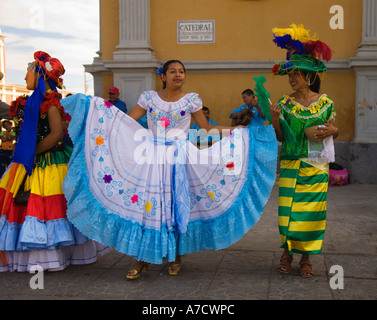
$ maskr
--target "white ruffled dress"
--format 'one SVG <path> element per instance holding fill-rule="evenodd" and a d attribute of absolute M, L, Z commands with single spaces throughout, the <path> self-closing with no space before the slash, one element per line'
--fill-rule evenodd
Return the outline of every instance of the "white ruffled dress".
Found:
<path fill-rule="evenodd" d="M 219 250 L 227 247 L 239 240 L 260 218 L 275 181 L 278 144 L 273 127 L 257 123 L 248 128 L 236 129 L 207 149 L 198 150 L 187 138 L 192 114 L 202 108 L 202 101 L 197 93 L 189 93 L 176 102 L 165 102 L 154 90 L 141 93 L 138 104 L 147 111 L 148 131 L 130 117 L 99 97 L 89 97 L 79 94 L 64 99 L 60 102 L 72 117 L 69 132 L 74 144 L 74 148 L 63 187 L 68 206 L 67 215 L 71 222 L 86 236 L 96 241 L 142 261 L 159 264 L 165 259 L 173 262 L 177 255 L 212 249 Z"/>

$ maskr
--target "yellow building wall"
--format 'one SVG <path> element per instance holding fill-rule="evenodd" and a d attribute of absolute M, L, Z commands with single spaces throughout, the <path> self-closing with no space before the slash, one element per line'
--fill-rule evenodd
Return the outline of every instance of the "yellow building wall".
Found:
<path fill-rule="evenodd" d="M 177 59 L 185 61 L 248 60 L 275 60 L 280 61 L 285 58 L 285 52 L 273 45 L 272 27 L 289 27 L 290 23 L 302 24 L 333 49 L 333 59 L 347 59 L 354 56 L 361 41 L 362 23 L 362 0 L 352 0 L 334 1 L 324 0 L 310 1 L 294 0 L 282 2 L 281 0 L 261 0 L 257 1 L 247 0 L 151 0 L 151 44 L 159 60 Z M 230 124 L 229 115 L 232 110 L 242 104 L 241 93 L 244 89 L 254 88 L 255 83 L 252 78 L 260 74 L 231 73 L 219 74 L 188 74 L 185 87 L 186 91 L 198 92 L 211 111 L 211 118 L 220 124 Z M 341 130 L 337 141 L 351 141 L 354 135 L 355 77 L 353 73 L 328 73 L 322 84 L 322 91 L 334 100 L 337 113 L 337 124 Z M 203 44 L 177 44 L 177 22 L 181 20 L 215 20 L 215 43 Z M 265 74 L 268 81 L 265 86 L 270 93 L 274 103 L 283 95 L 291 93 L 287 77 L 273 77 L 269 74 Z M 344 30 L 330 28 L 330 7 L 340 4 L 344 10 Z"/>
<path fill-rule="evenodd" d="M 113 52 L 116 51 L 116 47 L 119 43 L 119 0 L 104 0 L 100 2 L 101 4 L 101 13 L 100 17 L 101 21 L 101 42 L 102 60 L 113 60 Z M 113 86 L 113 74 L 103 75 L 103 90 L 104 96 L 103 98 L 107 99 L 108 97 L 107 93 L 109 87 Z"/>
<path fill-rule="evenodd" d="M 180 60 L 247 60 L 270 59 L 283 59 L 283 52 L 273 44 L 271 31 L 273 27 L 289 27 L 290 23 L 303 24 L 308 29 L 319 36 L 321 40 L 330 45 L 334 51 L 334 59 L 342 59 L 354 56 L 361 39 L 362 13 L 362 0 L 344 0 L 340 1 L 318 0 L 292 0 L 288 1 L 276 0 L 151 0 L 151 43 L 158 59 L 167 60 L 177 56 Z M 215 43 L 205 44 L 177 44 L 177 24 L 178 20 L 215 20 L 216 35 Z M 332 5 L 341 5 L 344 10 L 345 30 L 331 30 L 329 23 L 332 16 L 329 12 Z"/>
<path fill-rule="evenodd" d="M 302 24 L 334 50 L 333 59 L 347 59 L 354 56 L 361 41 L 362 27 L 362 0 L 344 0 L 340 1 L 318 0 L 292 0 L 288 1 L 274 0 L 150 0 L 151 18 L 151 45 L 159 61 L 178 59 L 182 61 L 256 60 L 273 60 L 280 61 L 285 58 L 285 52 L 274 45 L 271 31 L 273 27 L 289 27 L 290 23 Z M 230 111 L 242 104 L 241 93 L 244 89 L 255 88 L 253 78 L 261 74 L 237 73 L 192 73 L 188 71 L 184 91 L 189 92 L 198 92 L 211 111 L 211 118 L 220 124 L 228 125 Z M 337 121 L 340 131 L 337 141 L 351 141 L 354 135 L 355 75 L 352 71 L 338 73 L 328 72 L 322 84 L 322 91 L 334 100 L 337 113 Z M 118 0 L 104 0 L 101 7 L 102 37 L 102 60 L 112 60 L 119 37 L 119 22 L 113 17 L 118 15 Z M 215 43 L 203 44 L 177 44 L 177 22 L 185 20 L 215 20 Z M 272 77 L 270 73 L 266 74 L 267 82 L 265 86 L 271 95 L 271 99 L 274 103 L 284 94 L 290 94 L 291 90 L 286 77 Z M 344 10 L 344 29 L 331 30 L 329 23 L 332 16 L 329 9 L 334 5 L 341 5 Z M 112 84 L 112 75 L 103 78 L 104 93 Z M 157 76 L 156 89 L 162 88 Z"/>
<path fill-rule="evenodd" d="M 101 46 L 103 60 L 113 60 L 113 52 L 116 51 L 116 47 L 119 43 L 119 0 L 101 0 L 101 17 L 101 40 L 102 48 Z"/>

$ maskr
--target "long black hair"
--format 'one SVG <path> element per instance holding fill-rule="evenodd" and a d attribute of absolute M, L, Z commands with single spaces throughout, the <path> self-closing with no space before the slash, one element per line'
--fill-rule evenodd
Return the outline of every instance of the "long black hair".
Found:
<path fill-rule="evenodd" d="M 321 80 L 319 75 L 317 74 L 310 74 L 309 77 L 310 81 L 310 85 L 309 86 L 310 90 L 314 92 L 319 93 L 321 84 Z"/>
<path fill-rule="evenodd" d="M 184 65 L 181 61 L 177 60 L 170 60 L 166 62 L 165 62 L 163 66 L 162 65 L 162 69 L 161 73 L 166 76 L 166 73 L 170 65 L 170 64 L 174 63 L 178 63 L 182 65 L 183 68 L 185 73 L 186 73 L 186 70 Z M 163 89 L 167 88 L 166 87 L 166 82 L 163 81 Z"/>

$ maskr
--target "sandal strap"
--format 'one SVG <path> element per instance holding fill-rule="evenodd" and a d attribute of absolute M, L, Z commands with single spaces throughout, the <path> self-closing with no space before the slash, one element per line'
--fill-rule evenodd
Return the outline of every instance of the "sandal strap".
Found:
<path fill-rule="evenodd" d="M 306 261 L 302 261 L 301 263 L 300 261 L 300 272 L 301 276 L 306 277 L 310 277 L 314 275 L 315 274 L 313 269 L 312 268 L 312 264 L 310 262 Z"/>
<path fill-rule="evenodd" d="M 300 266 L 304 265 L 308 265 L 311 269 L 312 265 L 310 262 L 311 261 L 306 260 L 302 261 L 300 261 L 299 264 Z"/>
<path fill-rule="evenodd" d="M 293 258 L 291 255 L 287 256 L 288 255 L 283 255 L 282 257 L 281 255 L 280 262 L 286 261 L 290 263 L 292 262 Z"/>

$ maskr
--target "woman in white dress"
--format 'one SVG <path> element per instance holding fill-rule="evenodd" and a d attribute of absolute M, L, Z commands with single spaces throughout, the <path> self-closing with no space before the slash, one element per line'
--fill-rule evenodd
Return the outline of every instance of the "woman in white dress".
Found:
<path fill-rule="evenodd" d="M 176 60 L 170 60 L 163 65 L 161 76 L 164 85 L 161 91 L 147 91 L 142 93 L 137 104 L 128 116 L 100 98 L 77 95 L 62 100 L 62 104 L 72 116 L 69 132 L 75 146 L 63 188 L 68 202 L 68 218 L 84 234 L 90 238 L 135 258 L 136 262 L 126 275 L 128 279 L 137 279 L 142 271 L 146 271 L 149 263 L 159 264 L 166 258 L 169 262 L 169 275 L 177 275 L 181 268 L 180 255 L 210 249 L 220 250 L 239 240 L 258 220 L 268 199 L 275 180 L 277 151 L 277 142 L 272 126 L 258 126 L 247 128 L 235 128 L 210 125 L 202 112 L 202 103 L 198 93 L 184 93 L 182 89 L 186 74 L 184 65 Z M 219 129 L 223 134 L 223 139 L 209 148 L 200 150 L 187 140 L 191 116 L 200 127 L 208 132 Z M 135 122 L 147 114 L 149 131 Z"/>

